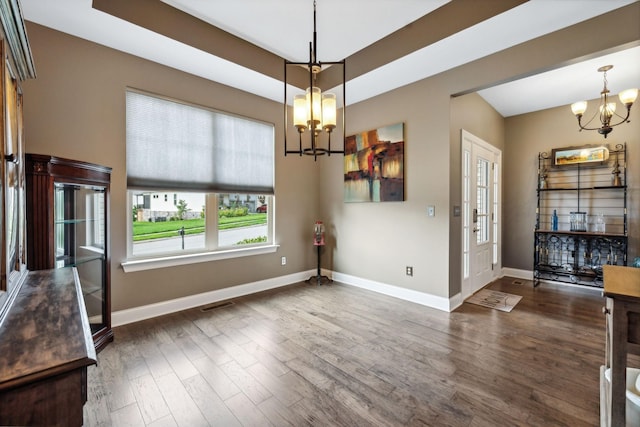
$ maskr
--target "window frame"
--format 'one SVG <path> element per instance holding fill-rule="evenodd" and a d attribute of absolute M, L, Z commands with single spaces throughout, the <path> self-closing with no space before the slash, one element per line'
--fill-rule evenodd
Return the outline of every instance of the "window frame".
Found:
<path fill-rule="evenodd" d="M 273 130 L 272 152 L 264 159 L 270 159 L 273 163 L 262 170 L 271 174 L 271 178 L 240 182 L 228 181 L 222 176 L 222 181 L 214 180 L 212 188 L 207 188 L 206 181 L 195 181 L 185 180 L 174 183 L 161 179 L 154 183 L 153 172 L 145 177 L 146 182 L 133 180 L 133 186 L 128 177 L 126 202 L 127 216 L 126 239 L 127 243 L 125 260 L 121 264 L 125 272 L 137 271 L 247 256 L 276 252 L 279 245 L 274 243 L 275 227 L 275 193 L 273 188 L 275 177 L 275 125 L 258 119 L 226 112 L 180 100 L 128 87 L 125 92 L 129 103 L 128 93 L 156 98 L 163 102 L 169 102 L 210 112 L 220 117 L 222 125 L 229 122 L 231 126 L 236 126 L 233 118 L 269 125 Z M 205 195 L 205 239 L 204 248 L 142 255 L 133 255 L 133 194 L 142 191 L 152 193 L 164 193 L 165 202 L 169 194 L 173 194 L 173 206 L 177 204 L 176 193 L 185 192 L 196 192 Z M 264 195 L 267 199 L 267 242 L 220 247 L 218 243 L 218 197 L 223 194 Z M 239 140 L 238 155 L 246 157 L 246 138 Z M 127 137 L 128 139 L 129 113 L 127 109 Z M 131 122 L 135 125 L 138 116 L 134 115 Z M 264 154 L 267 145 L 262 145 Z M 134 147 L 133 155 L 138 152 Z M 133 133 L 139 128 L 133 127 Z M 263 139 L 265 144 L 269 141 Z M 253 160 L 253 156 L 247 159 Z"/>
<path fill-rule="evenodd" d="M 222 193 L 205 193 L 205 247 L 202 249 L 160 253 L 147 256 L 133 256 L 133 220 L 132 215 L 127 215 L 127 257 L 121 264 L 125 272 L 130 272 L 198 263 L 270 253 L 275 252 L 280 245 L 274 244 L 275 226 L 274 221 L 275 197 L 271 195 L 266 195 L 267 213 L 267 242 L 234 246 L 218 246 L 218 198 Z M 127 190 L 127 212 L 132 212 L 133 206 L 132 202 L 134 190 Z M 214 211 L 215 215 L 207 214 Z"/>

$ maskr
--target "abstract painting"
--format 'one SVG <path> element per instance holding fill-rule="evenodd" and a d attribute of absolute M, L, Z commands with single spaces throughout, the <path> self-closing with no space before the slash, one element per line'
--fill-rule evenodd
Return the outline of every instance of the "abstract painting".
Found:
<path fill-rule="evenodd" d="M 404 201 L 404 123 L 398 123 L 392 125 L 346 137 L 345 144 L 344 169 L 344 202 L 375 202 Z"/>

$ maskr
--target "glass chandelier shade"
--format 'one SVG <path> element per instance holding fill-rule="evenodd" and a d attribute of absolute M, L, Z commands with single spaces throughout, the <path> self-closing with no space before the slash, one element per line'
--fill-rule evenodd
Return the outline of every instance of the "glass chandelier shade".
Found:
<path fill-rule="evenodd" d="M 337 125 L 336 95 L 332 93 L 322 93 L 319 87 L 311 87 L 306 89 L 306 95 L 296 95 L 294 98 L 294 125 L 301 133 L 308 129 L 312 129 L 316 132 L 323 130 L 330 133 Z"/>

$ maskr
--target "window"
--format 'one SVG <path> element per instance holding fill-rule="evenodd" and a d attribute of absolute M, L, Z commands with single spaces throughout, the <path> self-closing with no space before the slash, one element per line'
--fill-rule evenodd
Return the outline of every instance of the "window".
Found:
<path fill-rule="evenodd" d="M 124 269 L 155 258 L 182 260 L 191 256 L 193 262 L 216 258 L 216 254 L 226 253 L 224 257 L 251 254 L 250 248 L 273 247 L 273 205 L 274 129 L 273 125 L 135 91 L 127 90 L 127 181 L 130 207 L 128 241 L 128 259 L 123 265 Z"/>
<path fill-rule="evenodd" d="M 186 253 L 211 249 L 230 249 L 265 244 L 271 241 L 268 223 L 267 208 L 270 197 L 252 194 L 176 193 L 178 201 L 174 209 L 166 210 L 167 204 L 154 202 L 147 208 L 136 203 L 141 200 L 147 200 L 154 195 L 129 191 L 134 213 L 132 220 L 132 239 L 131 256 L 136 257 L 145 257 L 178 253 Z"/>
<path fill-rule="evenodd" d="M 477 215 L 477 220 L 476 229 L 477 227 L 476 238 L 477 244 L 480 245 L 488 242 L 489 238 L 489 214 L 490 202 L 489 171 L 491 163 L 488 160 L 478 157 L 476 167 L 477 171 L 476 186 L 477 192 L 476 197 Z"/>

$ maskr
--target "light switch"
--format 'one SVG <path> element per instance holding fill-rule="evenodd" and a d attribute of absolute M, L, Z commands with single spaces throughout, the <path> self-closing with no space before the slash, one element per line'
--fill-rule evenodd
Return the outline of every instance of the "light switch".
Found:
<path fill-rule="evenodd" d="M 435 206 L 431 205 L 427 207 L 427 215 L 430 217 L 434 217 L 435 215 Z"/>

